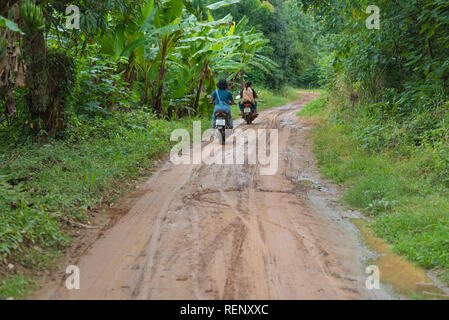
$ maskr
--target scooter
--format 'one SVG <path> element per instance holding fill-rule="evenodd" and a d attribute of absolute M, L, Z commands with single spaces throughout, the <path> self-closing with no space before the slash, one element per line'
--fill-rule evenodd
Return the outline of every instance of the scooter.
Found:
<path fill-rule="evenodd" d="M 230 118 L 227 112 L 217 111 L 215 114 L 215 120 L 214 129 L 218 129 L 221 139 L 221 144 L 225 146 L 226 134 L 226 129 L 232 129 L 230 125 Z"/>
<path fill-rule="evenodd" d="M 225 145 L 226 135 L 226 130 L 228 129 L 232 129 L 231 124 L 229 113 L 221 111 L 217 111 L 215 114 L 215 118 L 214 129 L 218 130 L 220 134 L 220 141 L 222 145 Z M 210 99 L 213 97 L 210 95 L 206 97 Z"/>
<path fill-rule="evenodd" d="M 252 104 L 248 102 L 246 102 L 242 104 L 242 118 L 245 120 L 248 125 L 252 123 L 258 116 L 254 110 L 254 108 Z M 237 96 L 236 99 L 239 100 L 241 96 Z"/>
<path fill-rule="evenodd" d="M 245 120 L 248 125 L 252 123 L 257 117 L 256 113 L 253 109 L 253 105 L 251 103 L 247 102 L 243 103 L 245 104 L 242 104 L 243 113 L 242 118 Z"/>

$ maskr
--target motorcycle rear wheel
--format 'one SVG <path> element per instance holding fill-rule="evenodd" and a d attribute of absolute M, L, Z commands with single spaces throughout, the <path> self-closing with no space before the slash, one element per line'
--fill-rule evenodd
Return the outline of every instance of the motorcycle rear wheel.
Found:
<path fill-rule="evenodd" d="M 223 127 L 222 129 L 219 129 L 221 141 L 220 141 L 222 145 L 225 145 L 226 135 L 226 131 Z"/>

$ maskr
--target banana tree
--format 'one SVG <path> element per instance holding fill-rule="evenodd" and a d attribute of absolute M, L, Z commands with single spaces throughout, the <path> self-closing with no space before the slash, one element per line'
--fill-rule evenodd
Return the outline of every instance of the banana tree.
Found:
<path fill-rule="evenodd" d="M 238 2 L 241 0 L 225 0 L 206 5 L 201 1 L 169 0 L 162 2 L 162 6 L 156 11 L 155 15 L 153 32 L 159 34 L 158 44 L 159 48 L 160 65 L 158 76 L 156 83 L 156 90 L 153 96 L 152 104 L 156 114 L 162 114 L 163 110 L 162 101 L 164 78 L 166 74 L 166 63 L 169 56 L 176 48 L 179 41 L 188 33 L 192 33 L 199 28 L 203 30 L 207 30 L 215 26 L 223 25 L 223 21 L 214 22 L 212 17 L 209 11 L 218 9 Z M 199 96 L 202 88 L 204 77 L 209 73 L 207 57 L 204 57 L 203 66 L 199 75 L 197 93 L 193 107 L 196 110 L 198 106 Z M 197 5 L 198 11 L 197 15 L 193 15 L 197 21 L 195 22 L 192 16 L 182 22 L 181 15 L 184 8 L 191 11 L 193 5 Z M 202 23 L 205 18 L 207 13 L 208 23 Z M 187 33 L 186 29 L 190 29 Z M 195 39 L 201 41 L 203 39 Z"/>
<path fill-rule="evenodd" d="M 209 83 L 213 82 L 211 69 L 209 68 L 210 57 L 213 53 L 212 47 L 217 51 L 221 50 L 215 44 L 212 46 L 206 41 L 209 39 L 216 39 L 213 37 L 206 37 L 213 27 L 214 28 L 221 27 L 229 25 L 233 25 L 231 16 L 230 15 L 215 23 L 212 18 L 211 11 L 240 2 L 240 0 L 229 0 L 219 1 L 211 4 L 207 4 L 207 1 L 201 0 L 193 0 L 189 1 L 185 1 L 186 9 L 194 16 L 195 16 L 199 23 L 199 27 L 204 28 L 193 37 L 185 41 L 186 42 L 193 39 L 202 41 L 201 42 L 200 48 L 196 48 L 197 52 L 201 52 L 202 57 L 200 57 L 202 67 L 199 76 L 195 99 L 193 105 L 193 110 L 198 110 L 200 97 L 205 78 L 209 78 Z M 195 56 L 199 56 L 198 54 L 193 54 L 192 60 Z M 204 23 L 205 19 L 209 22 Z"/>
<path fill-rule="evenodd" d="M 253 29 L 246 31 L 244 29 L 248 21 L 245 16 L 235 27 L 235 34 L 239 34 L 239 39 L 229 44 L 224 51 L 225 58 L 223 62 L 218 63 L 217 68 L 219 70 L 225 70 L 230 68 L 230 64 L 233 67 L 240 65 L 240 69 L 229 76 L 231 83 L 231 89 L 233 88 L 237 80 L 240 79 L 241 85 L 243 86 L 244 73 L 254 69 L 258 69 L 267 73 L 279 66 L 276 63 L 267 57 L 260 54 L 259 53 L 264 46 L 269 43 L 269 40 L 264 37 L 262 33 L 257 33 L 254 27 Z"/>
<path fill-rule="evenodd" d="M 18 26 L 20 18 L 19 9 L 19 4 L 16 3 L 11 6 L 7 5 L 4 8 L 0 9 L 0 99 L 5 100 L 4 109 L 6 116 L 12 116 L 16 111 L 15 101 L 13 93 L 14 87 L 23 86 L 25 85 L 23 62 L 19 58 L 21 54 L 21 49 L 18 44 L 21 31 Z M 2 111 L 0 111 L 0 115 L 4 112 Z"/>
<path fill-rule="evenodd" d="M 178 48 L 182 39 L 187 39 L 180 44 L 184 47 L 187 43 L 190 48 L 203 44 L 204 40 L 200 36 L 206 30 L 227 24 L 229 22 L 224 20 L 214 21 L 210 15 L 208 17 L 209 21 L 203 23 L 193 14 L 186 18 L 182 18 L 183 9 L 188 1 L 176 0 L 166 0 L 155 5 L 141 29 L 144 35 L 135 40 L 130 46 L 132 50 L 134 45 L 138 46 L 145 44 L 144 56 L 140 55 L 137 64 L 143 79 L 144 86 L 144 90 L 142 102 L 146 104 L 150 104 L 157 115 L 163 117 L 166 110 L 163 105 L 163 99 L 165 80 L 168 71 L 167 64 L 176 65 L 177 58 L 174 54 L 179 51 Z M 199 75 L 200 89 L 204 78 L 208 71 L 207 66 L 207 60 L 203 60 L 201 64 L 203 66 Z M 185 66 L 189 67 L 193 67 L 198 64 L 192 60 L 184 61 Z M 218 7 L 237 2 L 237 0 L 225 0 Z M 197 79 L 191 78 L 190 83 L 195 83 Z M 177 89 L 177 95 L 183 90 Z M 195 70 L 189 74 L 196 74 Z M 190 90 L 183 94 L 189 93 Z M 198 105 L 197 101 L 194 105 Z"/>
<path fill-rule="evenodd" d="M 195 92 L 192 108 L 196 113 L 198 110 L 200 98 L 205 82 L 208 84 L 208 87 L 212 87 L 214 83 L 213 78 L 213 72 L 209 65 L 213 55 L 217 54 L 234 36 L 227 30 L 232 22 L 232 16 L 227 16 L 220 20 L 197 24 L 189 30 L 185 38 L 180 41 L 181 47 L 177 49 L 181 51 L 181 56 L 184 57 L 183 64 L 189 66 L 197 76 L 190 89 L 190 92 Z"/>
<path fill-rule="evenodd" d="M 123 36 L 119 34 L 117 40 L 111 42 L 117 46 L 114 54 L 118 56 L 128 56 L 130 59 L 130 71 L 135 67 L 143 84 L 141 99 L 143 104 L 152 106 L 155 114 L 159 117 L 164 117 L 164 110 L 162 102 L 165 76 L 167 72 L 166 68 L 167 56 L 171 53 L 182 36 L 185 25 L 182 22 L 181 16 L 184 5 L 182 0 L 163 0 L 154 3 L 150 1 L 143 10 L 141 18 L 138 22 L 138 27 L 133 30 L 135 32 L 123 31 Z"/>
<path fill-rule="evenodd" d="M 218 1 L 213 3 L 209 3 L 209 1 L 205 0 L 183 0 L 186 10 L 196 17 L 200 21 L 212 21 L 211 11 L 219 9 L 233 4 L 240 3 L 240 0 L 226 0 Z"/>
<path fill-rule="evenodd" d="M 226 0 L 207 5 L 204 1 L 167 0 L 158 2 L 148 1 L 143 5 L 140 14 L 127 23 L 125 28 L 115 27 L 99 41 L 104 52 L 116 57 L 128 57 L 129 63 L 126 74 L 136 69 L 138 81 L 134 84 L 140 91 L 142 105 L 150 106 L 159 117 L 167 116 L 168 108 L 175 109 L 178 117 L 191 111 L 198 112 L 203 88 L 212 89 L 214 85 L 214 75 L 221 73 L 227 73 L 233 77 L 242 70 L 249 67 L 264 67 L 267 63 L 262 56 L 258 57 L 257 52 L 266 42 L 261 34 L 257 34 L 253 31 L 243 31 L 246 19 L 244 19 L 235 26 L 230 15 L 218 21 L 213 21 L 210 11 L 236 2 L 240 0 Z"/>
<path fill-rule="evenodd" d="M 176 60 L 176 64 L 188 69 L 188 74 L 194 75 L 194 82 L 184 81 L 184 83 L 192 83 L 188 86 L 184 85 L 184 92 L 192 99 L 189 106 L 189 110 L 196 112 L 200 112 L 200 105 L 201 95 L 204 86 L 211 91 L 214 87 L 214 77 L 219 74 L 228 74 L 230 79 L 234 78 L 246 69 L 257 68 L 267 72 L 277 66 L 274 62 L 267 58 L 256 53 L 267 43 L 262 34 L 253 32 L 255 30 L 243 31 L 243 27 L 247 18 L 245 18 L 236 25 L 232 22 L 232 16 L 227 16 L 221 20 L 217 21 L 199 23 L 186 31 L 185 37 L 179 41 L 180 45 L 175 52 L 176 54 L 171 56 L 169 60 Z M 181 88 L 176 88 L 177 95 L 182 92 Z M 175 57 L 183 57 L 177 61 Z M 205 100 L 203 105 L 207 105 Z"/>

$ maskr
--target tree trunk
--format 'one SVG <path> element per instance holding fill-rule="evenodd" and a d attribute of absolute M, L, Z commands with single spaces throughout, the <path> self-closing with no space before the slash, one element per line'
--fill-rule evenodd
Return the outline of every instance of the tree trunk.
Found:
<path fill-rule="evenodd" d="M 137 78 L 137 71 L 134 65 L 135 55 L 134 51 L 133 53 L 132 51 L 131 55 L 128 60 L 128 64 L 125 71 L 124 76 L 124 81 L 128 83 L 127 87 L 132 89 L 133 83 Z"/>
<path fill-rule="evenodd" d="M 25 76 L 27 85 L 29 89 L 26 99 L 33 129 L 37 132 L 41 130 L 45 130 L 48 131 L 52 129 L 52 113 L 48 110 L 49 103 L 48 90 L 48 75 L 46 65 L 46 45 L 43 32 L 37 31 L 30 31 L 25 35 L 23 40 L 24 48 L 24 57 L 26 68 Z"/>
<path fill-rule="evenodd" d="M 199 79 L 199 82 L 196 96 L 193 108 L 198 114 L 198 111 L 199 101 L 202 89 L 204 77 L 205 77 L 208 66 L 208 62 L 206 57 L 204 63 Z"/>
<path fill-rule="evenodd" d="M 7 28 L 2 28 L 0 31 L 0 56 L 4 56 L 0 60 L 0 94 L 4 96 L 6 102 L 5 105 L 5 111 L 7 116 L 13 116 L 16 112 L 16 105 L 13 93 L 15 87 L 21 87 L 25 85 L 23 61 L 20 58 L 21 54 L 20 41 L 20 34 L 16 32 L 12 32 Z M 13 13 L 13 19 L 20 27 L 20 16 L 19 3 L 17 2 L 10 6 L 7 0 L 0 0 L 0 15 L 1 15 L 7 18 L 11 9 Z"/>
<path fill-rule="evenodd" d="M 163 114 L 162 97 L 163 93 L 164 79 L 166 71 L 165 69 L 166 57 L 167 53 L 168 37 L 166 36 L 165 35 L 162 41 L 161 58 L 161 66 L 160 64 L 158 79 L 156 93 L 153 99 L 153 106 L 155 113 L 159 118 L 163 118 Z"/>
<path fill-rule="evenodd" d="M 243 83 L 244 75 L 244 70 L 240 70 L 235 76 L 231 82 L 230 88 L 229 86 L 230 91 L 232 91 L 235 85 L 238 78 L 240 78 L 241 87 L 243 88 L 244 86 L 244 81 Z"/>
<path fill-rule="evenodd" d="M 401 85 L 405 84 L 404 83 L 403 68 L 401 60 L 401 56 L 400 58 L 399 53 L 398 45 L 395 39 L 394 42 L 394 48 L 395 48 L 394 52 L 396 60 L 398 65 L 400 78 L 401 82 Z"/>

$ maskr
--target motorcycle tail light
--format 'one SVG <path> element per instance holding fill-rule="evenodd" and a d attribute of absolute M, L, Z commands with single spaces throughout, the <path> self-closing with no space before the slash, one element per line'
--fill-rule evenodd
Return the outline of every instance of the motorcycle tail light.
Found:
<path fill-rule="evenodd" d="M 218 115 L 219 117 L 223 117 L 223 113 L 219 113 Z"/>

